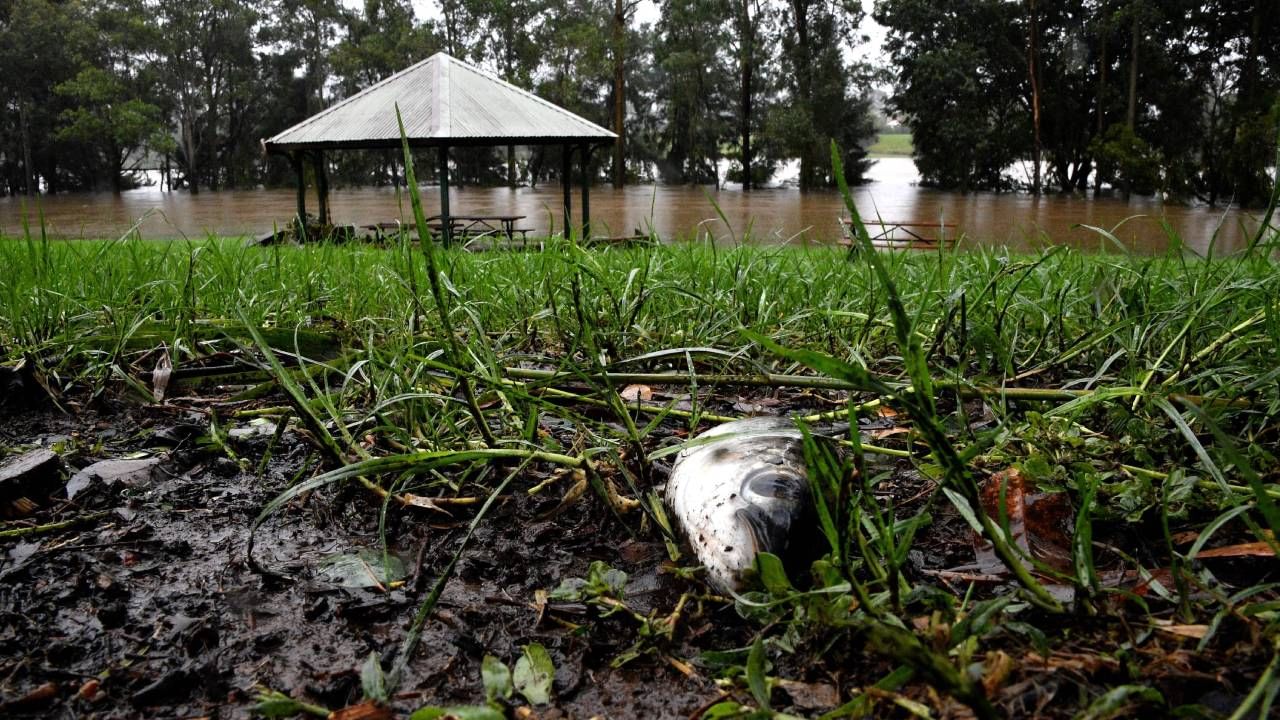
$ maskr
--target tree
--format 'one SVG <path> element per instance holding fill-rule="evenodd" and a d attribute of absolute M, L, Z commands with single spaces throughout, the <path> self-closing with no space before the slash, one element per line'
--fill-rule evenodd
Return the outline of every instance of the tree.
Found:
<path fill-rule="evenodd" d="M 75 77 L 79 65 L 78 58 L 84 55 L 93 38 L 93 28 L 80 2 L 57 3 L 46 0 L 16 0 L 0 7 L 0 69 L 0 106 L 7 121 L 3 124 L 3 153 L 6 159 L 6 183 L 10 190 L 32 195 L 39 192 L 41 178 L 51 192 L 59 188 L 54 132 L 58 115 L 69 103 L 53 91 L 54 86 Z"/>
<path fill-rule="evenodd" d="M 256 99 L 254 89 L 255 72 L 254 35 L 259 19 L 258 11 L 246 0 L 166 0 L 153 6 L 160 29 L 155 54 L 166 89 L 172 96 L 179 142 L 178 159 L 185 172 L 185 182 L 192 193 L 198 193 L 201 182 L 216 190 L 220 183 L 218 158 L 236 145 L 225 141 L 230 135 L 229 130 L 240 128 L 247 103 Z"/>
<path fill-rule="evenodd" d="M 613 167 L 613 187 L 622 188 L 626 181 L 626 143 L 627 139 L 626 120 L 627 89 L 626 85 L 630 21 L 640 0 L 613 0 L 613 9 L 611 19 L 611 32 L 610 55 L 613 76 L 612 111 L 613 130 L 618 136 L 614 146 Z"/>
<path fill-rule="evenodd" d="M 660 93 L 665 119 L 661 133 L 665 152 L 664 177 L 683 182 L 720 184 L 718 166 L 722 146 L 732 140 L 732 87 L 729 81 L 734 75 L 729 66 L 729 59 L 720 49 L 725 46 L 730 7 L 722 0 L 669 0 L 662 5 L 662 16 L 658 24 L 655 57 L 660 74 Z"/>
<path fill-rule="evenodd" d="M 772 58 L 765 41 L 763 22 L 770 12 L 759 0 L 731 0 L 732 22 L 727 26 L 732 33 L 738 90 L 737 121 L 740 172 L 743 190 L 749 191 L 758 181 L 752 139 L 761 132 L 757 110 L 762 89 L 765 85 L 762 71 Z"/>
<path fill-rule="evenodd" d="M 924 183 L 953 190 L 996 189 L 1007 186 L 1004 171 L 1029 149 L 1030 125 L 1024 102 L 1026 84 L 1025 35 L 1017 5 L 993 0 L 886 0 L 876 5 L 875 18 L 890 30 L 885 44 L 898 75 L 891 106 L 905 116 L 912 129 L 916 163 Z"/>
<path fill-rule="evenodd" d="M 800 163 L 799 185 L 802 190 L 835 184 L 826 147 L 833 138 L 846 154 L 843 159 L 848 182 L 859 182 L 868 165 L 865 148 L 874 132 L 869 96 L 870 74 L 866 69 L 850 66 L 845 59 L 844 51 L 856 37 L 856 30 L 862 18 L 861 3 L 856 0 L 788 0 L 781 16 L 781 44 L 784 75 L 791 79 L 786 88 L 790 103 L 776 109 L 771 122 L 772 134 Z"/>
<path fill-rule="evenodd" d="M 87 67 L 71 80 L 56 86 L 55 92 L 72 100 L 76 105 L 61 112 L 61 126 L 56 134 L 57 139 L 79 143 L 85 148 L 92 174 L 88 184 L 104 174 L 108 177 L 113 191 L 119 193 L 122 189 L 123 174 L 136 170 L 147 148 L 152 147 L 164 152 L 170 150 L 170 140 L 165 133 L 160 108 L 131 95 L 123 81 L 99 68 Z"/>

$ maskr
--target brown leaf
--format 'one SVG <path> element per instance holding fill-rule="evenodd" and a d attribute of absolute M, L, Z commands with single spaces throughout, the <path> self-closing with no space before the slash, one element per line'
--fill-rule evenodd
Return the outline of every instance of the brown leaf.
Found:
<path fill-rule="evenodd" d="M 1072 564 L 1070 552 L 1071 539 L 1068 528 L 1072 527 L 1073 513 L 1066 493 L 1037 493 L 1034 484 L 1028 481 L 1017 468 L 1009 468 L 990 477 L 981 487 L 981 510 L 1001 526 L 1005 520 L 1013 543 L 1026 554 L 1052 567 L 1062 570 L 1069 570 Z M 989 540 L 975 533 L 973 539 L 977 564 L 982 574 L 1003 574 L 1006 570 Z"/>
<path fill-rule="evenodd" d="M 895 435 L 908 433 L 910 432 L 909 428 L 903 427 L 892 427 L 870 431 L 870 436 L 875 439 L 881 439 Z"/>
<path fill-rule="evenodd" d="M 653 392 L 648 385 L 633 384 L 625 387 L 619 392 L 619 396 L 625 401 L 630 402 L 643 402 L 652 400 Z"/>
<path fill-rule="evenodd" d="M 1196 639 L 1202 639 L 1208 634 L 1209 626 L 1204 624 L 1175 624 L 1170 621 L 1157 619 L 1152 622 L 1158 630 L 1175 635 Z"/>
<path fill-rule="evenodd" d="M 405 493 L 403 497 L 407 504 L 413 506 L 427 509 L 451 516 L 449 512 L 438 504 L 431 498 L 424 496 Z"/>
<path fill-rule="evenodd" d="M 1276 555 L 1268 542 L 1251 542 L 1203 550 L 1195 556 L 1199 558 L 1245 557 L 1249 556 L 1272 557 Z"/>
<path fill-rule="evenodd" d="M 993 697 L 998 689 L 1003 686 L 1015 667 L 1015 663 L 1012 657 L 1002 651 L 997 651 L 988 654 L 984 665 L 982 683 L 988 697 Z"/>
<path fill-rule="evenodd" d="M 373 701 L 369 701 L 344 708 L 330 713 L 329 720 L 394 720 L 394 714 L 387 708 Z"/>
<path fill-rule="evenodd" d="M 153 395 L 157 402 L 162 402 L 165 397 L 172 372 L 172 362 L 169 351 L 162 346 L 162 350 L 151 376 Z"/>
<path fill-rule="evenodd" d="M 808 683 L 784 679 L 779 679 L 778 684 L 788 695 L 796 707 L 805 710 L 816 710 L 830 708 L 839 704 L 839 693 L 834 686 L 824 683 Z"/>
<path fill-rule="evenodd" d="M 1152 591 L 1151 588 L 1152 583 L 1158 583 L 1165 588 L 1171 590 L 1176 587 L 1171 568 L 1157 568 L 1150 571 L 1150 578 L 1142 581 L 1133 587 L 1133 593 L 1140 597 L 1145 597 Z"/>

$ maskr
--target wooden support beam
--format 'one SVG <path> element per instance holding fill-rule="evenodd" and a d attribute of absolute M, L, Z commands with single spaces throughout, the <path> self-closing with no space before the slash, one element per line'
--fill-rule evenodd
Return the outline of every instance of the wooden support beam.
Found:
<path fill-rule="evenodd" d="M 592 146 L 584 144 L 580 151 L 582 207 L 582 237 L 584 242 L 589 242 L 591 236 L 590 219 L 589 191 L 591 179 L 590 163 Z"/>
<path fill-rule="evenodd" d="M 297 213 L 294 225 L 298 228 L 299 240 L 305 242 L 306 218 L 306 184 L 303 159 L 300 152 L 294 152 L 289 155 L 297 177 Z"/>
<path fill-rule="evenodd" d="M 563 192 L 563 204 L 564 222 L 563 237 L 567 239 L 571 236 L 572 218 L 572 157 L 573 147 L 569 145 L 564 145 L 562 156 L 562 170 L 561 177 Z"/>
<path fill-rule="evenodd" d="M 329 189 L 327 175 L 327 168 L 323 150 L 316 150 L 313 155 L 313 163 L 316 175 L 318 203 L 319 222 L 323 225 L 327 226 L 332 224 L 329 202 Z"/>
<path fill-rule="evenodd" d="M 443 244 L 449 246 L 452 241 L 452 234 L 451 217 L 449 203 L 449 181 L 448 146 L 442 145 L 439 148 L 440 198 L 440 210 Z M 428 238 L 420 238 L 424 243 Z"/>

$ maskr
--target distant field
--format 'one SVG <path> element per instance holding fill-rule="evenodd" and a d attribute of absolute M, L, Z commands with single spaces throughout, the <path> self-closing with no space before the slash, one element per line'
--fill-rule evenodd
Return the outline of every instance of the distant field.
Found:
<path fill-rule="evenodd" d="M 870 146 L 868 151 L 871 156 L 910 156 L 913 152 L 912 134 L 907 133 L 879 133 L 877 142 Z"/>

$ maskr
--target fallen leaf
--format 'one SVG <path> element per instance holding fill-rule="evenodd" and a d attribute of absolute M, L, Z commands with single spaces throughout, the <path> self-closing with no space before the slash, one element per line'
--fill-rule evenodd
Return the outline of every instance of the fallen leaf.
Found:
<path fill-rule="evenodd" d="M 1073 513 L 1066 493 L 1038 493 L 1017 468 L 1009 468 L 990 477 L 981 487 L 982 510 L 1000 526 L 1006 521 L 1012 542 L 1029 556 L 1059 570 L 1069 571 L 1072 563 L 1070 552 L 1071 539 L 1068 530 L 1072 525 Z M 1007 571 L 988 539 L 974 532 L 973 538 L 976 560 L 982 574 L 1002 574 Z"/>
<path fill-rule="evenodd" d="M 167 348 L 163 347 L 151 376 L 152 380 L 152 390 L 154 398 L 157 402 L 162 402 L 165 398 L 173 367 L 171 358 Z"/>
<path fill-rule="evenodd" d="M 1256 556 L 1265 557 L 1272 557 L 1276 555 L 1268 542 L 1252 542 L 1215 548 L 1200 551 L 1195 558 L 1215 558 Z"/>
<path fill-rule="evenodd" d="M 625 401 L 630 402 L 650 401 L 653 396 L 653 391 L 648 385 L 633 384 L 625 387 L 619 392 L 619 396 Z"/>
<path fill-rule="evenodd" d="M 329 720 L 393 720 L 395 716 L 389 709 L 377 703 L 369 701 L 337 710 L 329 714 Z"/>
<path fill-rule="evenodd" d="M 982 682 L 985 691 L 988 697 L 994 697 L 997 690 L 1002 687 L 1016 665 L 1013 658 L 1004 652 L 998 650 L 988 654 L 984 664 Z"/>
<path fill-rule="evenodd" d="M 1157 630 L 1175 635 L 1199 640 L 1204 638 L 1207 634 L 1209 630 L 1209 626 L 1205 624 L 1176 624 L 1166 620 L 1156 619 L 1152 621 Z"/>
<path fill-rule="evenodd" d="M 824 683 L 809 683 L 783 679 L 779 679 L 776 684 L 786 692 L 795 706 L 804 710 L 816 710 L 830 708 L 839 704 L 839 695 L 837 690 L 834 686 Z"/>
<path fill-rule="evenodd" d="M 899 427 L 895 427 L 873 430 L 870 434 L 870 436 L 875 439 L 881 439 L 895 435 L 901 434 L 905 434 L 910 432 L 909 428 L 897 426 Z"/>
<path fill-rule="evenodd" d="M 451 516 L 451 513 L 439 505 L 431 498 L 424 496 L 406 493 L 402 496 L 408 505 L 431 510 L 447 515 Z"/>

